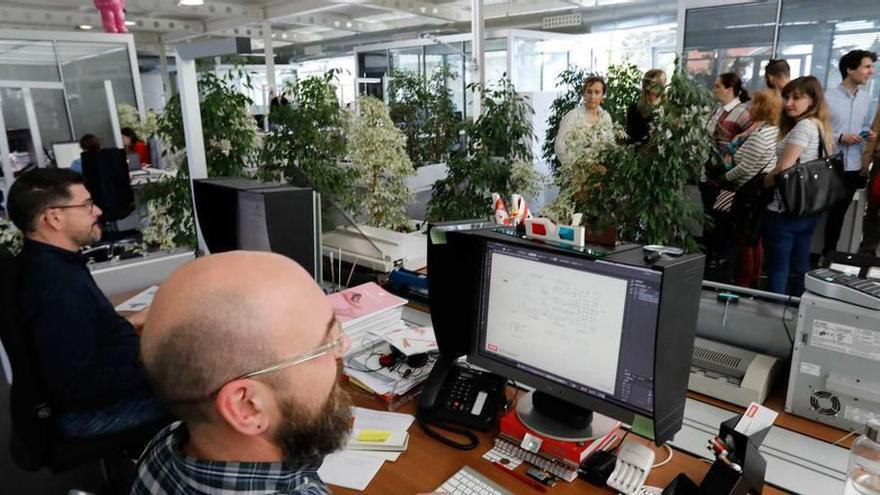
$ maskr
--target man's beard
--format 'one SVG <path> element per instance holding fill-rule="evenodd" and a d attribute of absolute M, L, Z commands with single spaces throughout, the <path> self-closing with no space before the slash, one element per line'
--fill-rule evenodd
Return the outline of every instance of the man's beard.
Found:
<path fill-rule="evenodd" d="M 274 433 L 274 439 L 282 449 L 285 461 L 295 466 L 314 465 L 320 464 L 326 455 L 340 449 L 346 441 L 352 425 L 352 402 L 350 396 L 340 388 L 339 381 L 336 381 L 327 400 L 318 413 L 313 416 L 300 405 L 287 398 L 283 399 L 280 404 L 284 422 Z"/>
<path fill-rule="evenodd" d="M 102 231 L 100 224 L 96 223 L 90 226 L 88 232 L 83 232 L 77 235 L 74 240 L 80 247 L 93 245 L 101 241 Z"/>

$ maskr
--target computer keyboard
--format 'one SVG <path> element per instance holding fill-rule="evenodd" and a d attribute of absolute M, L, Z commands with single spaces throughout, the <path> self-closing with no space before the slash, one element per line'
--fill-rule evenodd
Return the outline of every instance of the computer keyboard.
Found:
<path fill-rule="evenodd" d="M 434 491 L 451 495 L 513 495 L 512 492 L 504 488 L 468 466 L 464 466 Z"/>

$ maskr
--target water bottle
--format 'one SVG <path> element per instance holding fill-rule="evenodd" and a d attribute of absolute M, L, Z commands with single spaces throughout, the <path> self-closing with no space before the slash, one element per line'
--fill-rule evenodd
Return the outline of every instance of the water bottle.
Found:
<path fill-rule="evenodd" d="M 866 426 L 866 432 L 855 441 L 851 449 L 848 466 L 848 473 L 844 495 L 880 495 L 880 419 L 870 419 Z"/>

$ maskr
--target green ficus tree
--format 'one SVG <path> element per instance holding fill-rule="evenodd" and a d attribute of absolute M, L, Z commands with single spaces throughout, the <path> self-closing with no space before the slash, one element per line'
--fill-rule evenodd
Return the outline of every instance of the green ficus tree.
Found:
<path fill-rule="evenodd" d="M 222 77 L 210 72 L 201 74 L 198 83 L 201 121 L 205 147 L 208 177 L 247 176 L 247 165 L 253 163 L 259 147 L 256 122 L 248 113 L 252 100 L 237 90 L 234 83 L 235 73 L 231 71 Z M 164 154 L 182 156 L 176 175 L 146 185 L 143 190 L 142 202 L 147 211 L 149 224 L 143 228 L 144 242 L 150 245 L 166 248 L 179 245 L 196 246 L 196 238 L 189 180 L 190 175 L 185 155 L 185 140 L 179 93 L 169 100 L 157 122 L 156 133 L 164 142 Z M 237 75 L 246 85 L 250 84 L 249 75 Z"/>
<path fill-rule="evenodd" d="M 417 72 L 404 70 L 394 70 L 388 86 L 389 111 L 391 118 L 406 136 L 407 152 L 414 165 L 418 167 L 427 164 L 445 162 L 458 137 L 462 123 L 456 114 L 451 92 L 446 83 L 450 78 L 455 78 L 455 73 L 445 65 L 434 71 L 427 79 Z"/>
<path fill-rule="evenodd" d="M 640 97 L 642 78 L 642 73 L 636 65 L 629 62 L 624 62 L 609 66 L 606 78 L 606 95 L 602 106 L 608 111 L 614 123 L 625 127 L 627 109 Z"/>
<path fill-rule="evenodd" d="M 358 101 L 358 111 L 351 116 L 347 127 L 348 149 L 354 173 L 354 189 L 359 199 L 354 213 L 357 217 L 366 216 L 370 225 L 398 230 L 407 230 L 406 204 L 414 198 L 406 183 L 406 178 L 416 173 L 407 152 L 406 138 L 401 130 L 395 127 L 389 115 L 388 109 L 382 101 L 372 97 L 361 97 Z"/>
<path fill-rule="evenodd" d="M 354 173 L 340 164 L 339 159 L 345 154 L 345 115 L 337 99 L 335 82 L 338 69 L 333 69 L 319 76 L 313 76 L 289 83 L 281 93 L 290 104 L 275 106 L 269 113 L 270 130 L 265 139 L 259 175 L 264 180 L 290 182 L 297 183 L 302 172 L 320 193 L 334 200 L 346 209 L 351 209 L 350 187 Z"/>
<path fill-rule="evenodd" d="M 712 98 L 706 89 L 681 70 L 676 70 L 672 77 L 662 104 L 655 110 L 649 142 L 640 148 L 620 145 L 607 148 L 600 160 L 607 168 L 607 172 L 596 168 L 587 174 L 586 181 L 600 184 L 591 190 L 590 200 L 580 205 L 589 225 L 597 230 L 616 226 L 620 239 L 643 244 L 661 244 L 679 246 L 696 253 L 698 246 L 690 228 L 702 219 L 701 206 L 689 200 L 684 193 L 685 184 L 696 184 L 700 168 L 714 148 L 711 136 L 704 127 L 712 112 Z"/>
<path fill-rule="evenodd" d="M 532 108 L 516 91 L 506 74 L 497 85 L 485 88 L 480 92 L 483 112 L 475 121 L 465 125 L 466 143 L 464 149 L 450 156 L 447 177 L 435 183 L 432 196 L 427 205 L 427 216 L 434 221 L 481 217 L 485 217 L 491 213 L 491 193 L 497 192 L 506 197 L 514 193 L 533 196 L 537 193 L 539 181 L 533 166 L 532 145 L 534 138 L 531 122 Z M 471 85 L 470 90 L 478 89 L 478 85 Z"/>

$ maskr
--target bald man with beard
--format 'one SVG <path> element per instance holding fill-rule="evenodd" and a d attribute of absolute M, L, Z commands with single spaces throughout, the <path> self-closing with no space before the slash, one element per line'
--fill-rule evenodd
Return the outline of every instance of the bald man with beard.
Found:
<path fill-rule="evenodd" d="M 304 269 L 286 257 L 269 253 L 231 252 L 199 258 L 176 271 L 161 287 L 154 300 L 141 337 L 141 355 L 149 381 L 174 414 L 181 419 L 156 435 L 141 457 L 131 494 L 225 494 L 246 493 L 317 494 L 330 493 L 316 472 L 325 455 L 343 446 L 351 426 L 351 400 L 338 383 L 339 361 L 350 346 L 324 294 Z"/>

